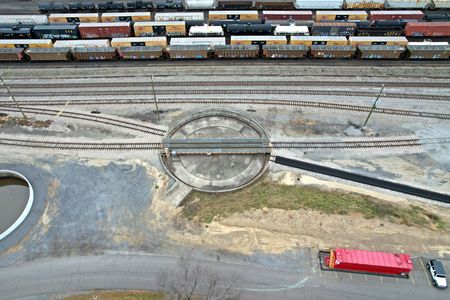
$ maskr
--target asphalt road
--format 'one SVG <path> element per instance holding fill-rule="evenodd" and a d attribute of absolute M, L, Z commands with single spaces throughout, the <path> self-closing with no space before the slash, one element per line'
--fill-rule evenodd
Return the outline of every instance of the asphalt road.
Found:
<path fill-rule="evenodd" d="M 395 299 L 450 299 L 450 290 L 439 290 L 429 285 L 429 279 L 423 271 L 419 269 L 413 272 L 423 272 L 423 274 L 416 273 L 413 278 L 408 280 L 384 277 L 319 271 L 312 272 L 308 269 L 300 266 L 298 272 L 276 270 L 253 264 L 244 264 L 226 263 L 218 261 L 205 261 L 199 262 L 206 271 L 220 274 L 223 283 L 228 283 L 231 277 L 237 281 L 235 288 L 241 291 L 241 299 Z M 162 269 L 169 271 L 175 269 L 179 261 L 177 257 L 156 255 L 113 254 L 113 255 L 60 258 L 46 259 L 0 268 L 0 299 L 35 298 L 39 299 L 51 294 L 92 289 L 134 289 L 157 290 L 159 287 L 157 279 Z M 415 266 L 420 266 L 420 262 L 415 261 Z"/>

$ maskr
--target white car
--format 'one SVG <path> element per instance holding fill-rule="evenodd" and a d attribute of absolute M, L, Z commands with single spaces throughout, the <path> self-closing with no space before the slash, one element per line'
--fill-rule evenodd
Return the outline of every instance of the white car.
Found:
<path fill-rule="evenodd" d="M 447 288 L 448 284 L 447 285 L 446 274 L 444 268 L 441 262 L 437 260 L 433 259 L 427 263 L 427 268 L 429 271 L 431 275 L 432 279 L 432 283 L 435 287 L 442 288 Z"/>

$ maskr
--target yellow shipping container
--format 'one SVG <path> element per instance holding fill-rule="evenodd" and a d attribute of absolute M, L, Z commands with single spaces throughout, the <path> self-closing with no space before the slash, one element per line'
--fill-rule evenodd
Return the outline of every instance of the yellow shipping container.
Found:
<path fill-rule="evenodd" d="M 6 39 L 4 40 L 0 40 L 0 48 L 52 48 L 53 44 L 51 39 L 14 39 Z"/>
<path fill-rule="evenodd" d="M 308 47 L 310 47 L 313 45 L 328 45 L 332 46 L 337 45 L 343 46 L 348 44 L 348 41 L 346 37 L 340 36 L 293 36 L 292 35 L 290 44 L 293 45 L 304 45 Z"/>
<path fill-rule="evenodd" d="M 368 15 L 366 11 L 316 11 L 315 21 L 320 21 L 347 20 L 367 20 Z"/>
<path fill-rule="evenodd" d="M 287 43 L 287 38 L 284 36 L 231 36 L 230 40 L 230 44 L 233 45 L 286 45 Z"/>
<path fill-rule="evenodd" d="M 186 36 L 186 28 L 185 21 L 169 21 L 167 22 L 134 22 L 134 28 L 135 36 L 138 37 L 161 36 Z"/>
<path fill-rule="evenodd" d="M 111 46 L 114 47 L 122 47 L 143 46 L 159 46 L 163 47 L 167 46 L 167 38 L 165 37 L 132 37 L 128 38 L 113 38 L 111 42 Z"/>
<path fill-rule="evenodd" d="M 259 16 L 258 11 L 254 10 L 255 11 L 209 11 L 208 16 L 209 21 L 234 20 L 249 21 L 254 20 L 258 20 Z"/>
<path fill-rule="evenodd" d="M 353 37 L 349 37 L 349 44 L 352 45 L 356 46 L 363 45 L 389 45 L 406 46 L 408 42 L 407 38 L 402 36 L 361 36 L 355 37 L 351 36 Z"/>
<path fill-rule="evenodd" d="M 124 13 L 103 13 L 101 16 L 101 21 L 104 22 L 128 22 L 135 21 L 133 22 L 142 21 L 151 21 L 151 13 L 149 12 L 126 12 L 128 13 L 122 12 Z"/>
<path fill-rule="evenodd" d="M 100 18 L 98 14 L 96 13 L 80 13 L 78 14 L 51 14 L 48 18 L 50 23 L 93 23 L 100 22 Z"/>

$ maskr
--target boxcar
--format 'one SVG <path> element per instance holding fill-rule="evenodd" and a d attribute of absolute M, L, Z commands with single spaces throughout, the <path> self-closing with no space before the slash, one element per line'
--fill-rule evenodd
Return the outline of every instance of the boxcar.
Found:
<path fill-rule="evenodd" d="M 23 59 L 24 57 L 24 49 L 22 48 L 0 48 L 0 61 L 19 61 Z"/>
<path fill-rule="evenodd" d="M 272 26 L 269 24 L 229 24 L 231 25 L 226 26 L 226 30 L 227 34 L 232 35 L 268 35 L 272 34 Z"/>
<path fill-rule="evenodd" d="M 299 58 L 306 57 L 308 53 L 308 47 L 304 45 L 263 45 L 262 50 L 263 48 L 263 56 L 267 58 Z"/>
<path fill-rule="evenodd" d="M 396 20 L 391 20 L 387 21 L 362 21 L 357 23 L 357 35 L 360 36 L 399 36 L 403 35 L 403 28 L 400 21 Z"/>
<path fill-rule="evenodd" d="M 259 56 L 259 46 L 257 45 L 219 45 L 214 47 L 214 51 L 215 57 L 220 58 L 255 58 Z"/>
<path fill-rule="evenodd" d="M 222 9 L 248 9 L 252 8 L 253 4 L 253 0 L 218 0 L 217 3 L 217 8 Z"/>
<path fill-rule="evenodd" d="M 356 23 L 346 22 L 316 22 L 312 27 L 312 35 L 317 36 L 350 36 L 355 34 L 357 27 Z"/>
<path fill-rule="evenodd" d="M 345 0 L 344 3 L 344 7 L 347 9 L 379 9 L 384 8 L 385 0 Z"/>
<path fill-rule="evenodd" d="M 287 40 L 286 36 L 274 36 L 270 35 L 272 36 L 231 36 L 230 39 L 230 44 L 233 45 L 285 45 L 287 44 Z"/>
<path fill-rule="evenodd" d="M 450 13 L 442 11 L 425 11 L 424 14 L 424 18 L 426 21 L 435 22 L 441 22 L 450 21 Z"/>
<path fill-rule="evenodd" d="M 209 21 L 222 20 L 240 20 L 244 21 L 251 20 L 259 20 L 259 18 L 258 11 L 254 10 L 243 11 L 235 10 L 236 11 L 231 10 L 229 11 L 209 11 L 208 16 Z"/>
<path fill-rule="evenodd" d="M 47 24 L 45 25 L 36 25 L 33 29 L 33 37 L 41 39 L 80 39 L 80 34 L 77 25 L 71 24 Z"/>
<path fill-rule="evenodd" d="M 144 46 L 156 46 L 165 47 L 167 44 L 167 38 L 165 37 L 130 37 L 126 38 L 113 38 L 111 41 L 111 46 L 114 47 L 123 47 Z"/>
<path fill-rule="evenodd" d="M 51 39 L 3 39 L 5 40 L 0 40 L 0 48 L 50 48 L 54 45 L 53 44 Z"/>
<path fill-rule="evenodd" d="M 225 37 L 190 37 L 186 38 L 172 38 L 170 41 L 170 45 L 205 45 L 210 46 L 221 45 L 225 45 L 226 41 Z"/>
<path fill-rule="evenodd" d="M 209 45 L 171 45 L 166 48 L 166 50 L 169 56 L 169 58 L 182 59 L 204 59 L 209 57 L 209 54 L 211 50 Z"/>
<path fill-rule="evenodd" d="M 293 0 L 255 0 L 254 5 L 255 9 L 294 9 L 294 5 Z"/>
<path fill-rule="evenodd" d="M 149 12 L 117 12 L 115 13 L 103 13 L 101 16 L 101 22 L 126 22 L 147 21 L 151 21 L 151 13 Z"/>
<path fill-rule="evenodd" d="M 216 26 L 205 25 L 201 26 L 194 26 L 190 27 L 189 32 L 189 36 L 224 36 L 224 32 L 222 27 L 220 26 Z"/>
<path fill-rule="evenodd" d="M 404 52 L 405 52 L 406 48 L 402 46 L 390 45 L 362 45 L 358 47 L 358 57 L 364 59 L 399 59 Z"/>
<path fill-rule="evenodd" d="M 100 18 L 98 13 L 78 13 L 74 14 L 51 14 L 48 18 L 50 23 L 93 23 L 100 22 Z"/>
<path fill-rule="evenodd" d="M 66 47 L 58 47 L 56 48 L 30 48 L 25 51 L 25 53 L 29 58 L 32 61 L 64 61 L 71 60 L 70 52 L 70 48 Z"/>
<path fill-rule="evenodd" d="M 294 0 L 294 4 L 297 9 L 341 9 L 343 5 L 343 0 L 324 0 L 320 1 L 316 0 Z"/>
<path fill-rule="evenodd" d="M 112 23 L 82 23 L 78 26 L 79 28 L 81 38 L 106 38 L 123 37 L 127 37 L 131 36 L 131 29 L 130 22 L 116 22 Z"/>
<path fill-rule="evenodd" d="M 31 24 L 46 24 L 49 22 L 47 16 L 45 15 L 0 15 L 0 23 L 10 23 Z"/>
<path fill-rule="evenodd" d="M 450 45 L 446 42 L 440 42 L 436 43 L 430 42 L 425 42 L 421 43 L 411 42 L 413 43 L 408 43 L 407 47 L 408 51 L 408 58 L 413 59 L 449 59 L 450 53 Z"/>
<path fill-rule="evenodd" d="M 346 37 L 340 36 L 293 36 L 292 35 L 290 44 L 293 45 L 304 45 L 309 47 L 313 45 L 347 45 L 348 41 Z"/>
<path fill-rule="evenodd" d="M 366 11 L 316 11 L 315 20 L 316 21 L 332 21 L 337 20 L 341 21 L 354 20 L 366 20 L 368 15 Z"/>
<path fill-rule="evenodd" d="M 367 37 L 363 36 L 353 36 L 349 37 L 349 45 L 357 46 L 364 45 L 393 45 L 406 46 L 408 42 L 409 41 L 405 38 L 407 37 L 399 36 L 371 36 Z"/>
<path fill-rule="evenodd" d="M 25 38 L 29 39 L 33 38 L 32 32 L 32 28 L 36 25 L 28 25 L 16 24 L 10 23 L 12 24 L 0 24 L 0 38 L 3 39 L 7 38 L 16 39 L 20 39 Z"/>
<path fill-rule="evenodd" d="M 406 36 L 427 36 L 431 37 L 440 36 L 450 36 L 450 22 L 408 22 L 404 29 Z"/>
<path fill-rule="evenodd" d="M 268 21 L 269 20 L 312 20 L 313 16 L 313 15 L 312 11 L 273 11 L 275 10 L 268 11 L 266 10 L 262 12 L 262 16 L 264 20 Z"/>
<path fill-rule="evenodd" d="M 134 30 L 135 36 L 182 36 L 186 36 L 186 26 L 185 21 L 168 21 L 164 22 L 134 22 Z"/>
<path fill-rule="evenodd" d="M 435 8 L 442 9 L 449 9 L 450 7 L 450 0 L 432 0 L 434 9 Z"/>
<path fill-rule="evenodd" d="M 185 9 L 211 9 L 215 8 L 216 5 L 215 0 L 184 0 L 183 5 Z"/>
<path fill-rule="evenodd" d="M 424 18 L 424 14 L 422 11 L 414 10 L 385 10 L 381 11 L 370 11 L 369 14 L 369 19 L 372 20 L 421 20 Z"/>
<path fill-rule="evenodd" d="M 388 8 L 401 8 L 399 9 L 408 8 L 416 8 L 416 9 L 420 8 L 425 9 L 423 8 L 431 7 L 431 0 L 386 0 L 385 7 Z"/>
<path fill-rule="evenodd" d="M 307 26 L 299 26 L 291 25 L 287 26 L 279 25 L 277 26 L 276 26 L 274 31 L 274 35 L 283 35 L 287 36 L 296 35 L 309 35 L 309 30 Z"/>
<path fill-rule="evenodd" d="M 175 12 L 165 13 L 157 12 L 154 17 L 155 21 L 159 22 L 166 21 L 203 21 L 205 20 L 204 13 L 202 12 Z"/>
<path fill-rule="evenodd" d="M 312 57 L 319 58 L 351 58 L 355 56 L 356 48 L 356 47 L 348 45 L 343 46 L 335 45 L 332 46 L 328 45 L 312 45 L 311 48 L 310 52 Z"/>
<path fill-rule="evenodd" d="M 86 47 L 90 48 L 97 47 L 110 47 L 110 41 L 107 39 L 101 39 L 97 40 L 65 40 L 55 41 L 54 45 L 52 46 L 57 47 L 67 47 L 71 48 Z"/>
<path fill-rule="evenodd" d="M 134 46 L 132 47 L 122 47 L 118 48 L 118 53 L 120 58 L 125 59 L 135 60 L 146 59 L 157 59 L 162 57 L 163 55 L 163 47 L 157 46 Z"/>
<path fill-rule="evenodd" d="M 94 48 L 86 47 L 72 48 L 71 52 L 75 60 L 79 61 L 100 60 L 111 60 L 117 58 L 117 55 L 116 48 L 110 47 L 92 47 Z"/>

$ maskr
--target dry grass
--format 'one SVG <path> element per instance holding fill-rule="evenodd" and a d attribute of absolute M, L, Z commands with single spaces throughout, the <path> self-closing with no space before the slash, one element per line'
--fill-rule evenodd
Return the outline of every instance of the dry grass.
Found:
<path fill-rule="evenodd" d="M 87 294 L 74 295 L 65 297 L 64 300 L 162 300 L 166 299 L 164 294 L 159 292 L 135 291 L 95 291 Z"/>

